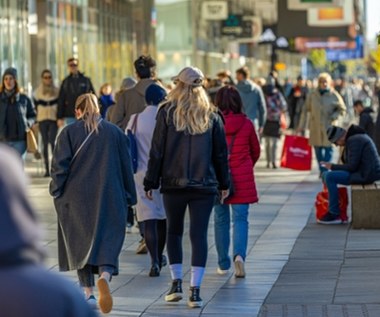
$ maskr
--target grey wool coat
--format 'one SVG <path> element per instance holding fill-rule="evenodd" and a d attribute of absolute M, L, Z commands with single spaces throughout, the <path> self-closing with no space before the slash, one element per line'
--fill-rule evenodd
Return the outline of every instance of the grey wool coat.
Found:
<path fill-rule="evenodd" d="M 59 267 L 61 271 L 82 269 L 87 263 L 96 267 L 100 265 L 110 265 L 115 267 L 114 275 L 118 273 L 118 259 L 125 236 L 126 216 L 127 206 L 136 204 L 136 194 L 130 155 L 129 142 L 127 136 L 116 126 L 102 119 L 99 125 L 99 133 L 94 132 L 82 148 L 70 166 L 74 154 L 81 145 L 87 134 L 84 127 L 84 121 L 80 120 L 64 128 L 58 137 L 56 146 L 54 150 L 51 171 L 50 193 L 53 196 L 58 218 L 58 239 Z"/>

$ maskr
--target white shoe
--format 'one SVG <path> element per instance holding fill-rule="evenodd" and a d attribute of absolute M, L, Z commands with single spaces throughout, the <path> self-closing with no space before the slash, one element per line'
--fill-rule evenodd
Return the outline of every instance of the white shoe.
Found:
<path fill-rule="evenodd" d="M 228 274 L 229 273 L 229 269 L 226 270 L 220 269 L 218 266 L 217 270 L 217 274 L 223 276 Z"/>

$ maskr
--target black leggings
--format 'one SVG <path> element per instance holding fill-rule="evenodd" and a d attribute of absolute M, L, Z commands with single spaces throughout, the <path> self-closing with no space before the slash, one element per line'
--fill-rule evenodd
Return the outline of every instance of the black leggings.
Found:
<path fill-rule="evenodd" d="M 186 192 L 180 193 L 163 193 L 163 200 L 167 216 L 167 224 L 168 228 L 167 241 L 167 250 L 170 264 L 181 264 L 183 260 L 182 239 L 184 228 L 184 221 L 186 208 L 189 207 L 190 223 L 190 238 L 192 251 L 191 266 L 205 267 L 207 259 L 208 249 L 207 234 L 210 215 L 216 198 L 214 194 L 203 194 L 191 192 Z"/>
<path fill-rule="evenodd" d="M 166 241 L 166 219 L 159 220 L 157 219 L 144 220 L 144 235 L 147 248 L 151 257 L 152 266 L 154 264 L 161 265 L 162 260 L 162 256 Z"/>
<path fill-rule="evenodd" d="M 49 154 L 48 148 L 49 144 L 50 144 L 52 152 L 53 152 L 58 129 L 57 126 L 57 122 L 52 120 L 44 120 L 39 122 L 39 129 L 41 134 L 43 146 L 43 154 L 45 165 L 46 172 L 49 172 L 49 159 L 48 152 Z"/>

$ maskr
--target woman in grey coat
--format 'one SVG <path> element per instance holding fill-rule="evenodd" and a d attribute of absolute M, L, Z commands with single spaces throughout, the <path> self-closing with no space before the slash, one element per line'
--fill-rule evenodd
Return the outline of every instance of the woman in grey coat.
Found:
<path fill-rule="evenodd" d="M 40 264 L 43 257 L 40 230 L 36 221 L 36 216 L 26 196 L 26 179 L 23 169 L 23 163 L 18 153 L 6 145 L 0 144 L 0 242 L 0 315 L 8 317 L 40 317 L 44 316 L 55 317 L 93 317 L 97 315 L 85 302 L 77 288 L 69 281 L 55 273 L 50 272 Z"/>
<path fill-rule="evenodd" d="M 94 273 L 99 273 L 100 277 L 97 282 L 99 294 L 99 307 L 104 314 L 112 310 L 112 298 L 110 293 L 109 284 L 112 275 L 118 275 L 118 258 L 125 238 L 126 214 L 127 206 L 136 204 L 136 194 L 131 163 L 128 139 L 118 127 L 101 119 L 97 98 L 92 94 L 84 94 L 77 98 L 75 109 L 78 121 L 65 127 L 58 137 L 52 160 L 50 192 L 53 197 L 58 217 L 58 239 L 59 267 L 61 271 L 77 270 L 79 281 L 89 302 L 96 306 L 96 300 L 93 293 L 94 281 Z"/>

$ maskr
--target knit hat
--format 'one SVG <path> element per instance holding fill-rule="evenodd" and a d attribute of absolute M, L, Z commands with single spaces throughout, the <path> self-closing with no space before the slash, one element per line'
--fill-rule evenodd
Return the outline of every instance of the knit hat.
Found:
<path fill-rule="evenodd" d="M 182 69 L 178 75 L 173 77 L 172 78 L 173 81 L 180 81 L 186 84 L 194 87 L 198 87 L 202 85 L 203 84 L 204 76 L 201 70 L 195 67 L 184 67 L 186 68 Z"/>
<path fill-rule="evenodd" d="M 137 81 L 132 77 L 127 77 L 123 79 L 122 83 L 120 88 L 123 89 L 127 89 L 131 88 L 136 85 Z"/>
<path fill-rule="evenodd" d="M 346 130 L 340 127 L 334 126 L 329 126 L 326 131 L 328 139 L 331 143 L 336 143 L 346 132 Z"/>
<path fill-rule="evenodd" d="M 145 94 L 145 98 L 146 102 L 148 105 L 157 105 L 166 98 L 167 94 L 166 90 L 162 87 L 159 85 L 155 84 L 150 84 L 146 90 Z"/>
<path fill-rule="evenodd" d="M 16 81 L 17 79 L 17 70 L 15 68 L 11 67 L 10 67 L 6 69 L 3 74 L 3 80 L 6 75 L 11 75 Z"/>

